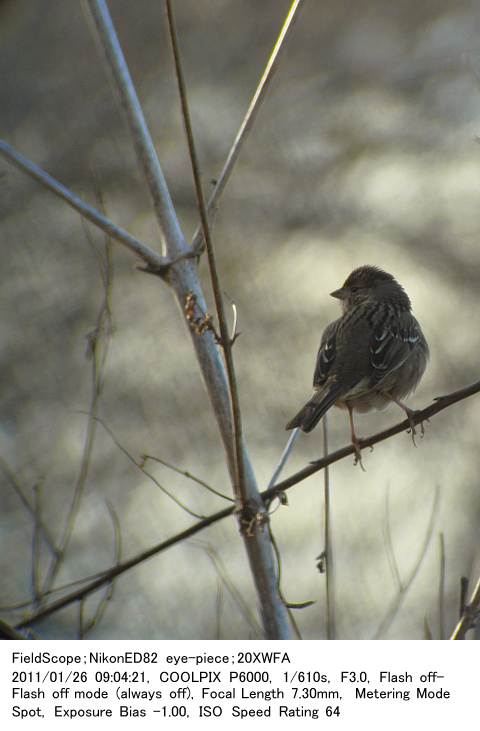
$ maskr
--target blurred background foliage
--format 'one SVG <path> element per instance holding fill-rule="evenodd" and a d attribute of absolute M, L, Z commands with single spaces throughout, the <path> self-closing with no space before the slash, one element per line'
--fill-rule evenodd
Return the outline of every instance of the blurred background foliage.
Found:
<path fill-rule="evenodd" d="M 265 488 L 287 439 L 284 425 L 308 397 L 321 330 L 338 315 L 338 304 L 328 296 L 357 264 L 376 264 L 393 273 L 406 288 L 431 347 L 431 364 L 410 406 L 422 407 L 434 398 L 478 379 L 479 348 L 480 72 L 480 14 L 478 3 L 463 1 L 306 1 L 272 87 L 223 199 L 214 231 L 223 288 L 238 308 L 241 336 L 234 345 L 245 432 L 260 487 Z M 40 484 L 42 516 L 58 537 L 81 461 L 91 386 L 86 336 L 93 329 L 104 292 L 97 259 L 78 215 L 4 161 L 0 164 L 1 308 L 0 454 L 28 493 Z M 440 533 L 444 534 L 446 565 L 443 609 L 448 633 L 458 617 L 460 576 L 469 575 L 479 555 L 479 403 L 476 396 L 434 418 L 415 448 L 405 433 L 364 454 L 365 474 L 348 458 L 331 469 L 338 637 L 363 640 L 374 636 L 399 590 L 387 549 L 387 495 L 391 541 L 403 582 L 421 553 L 437 488 L 440 494 L 431 540 L 417 576 L 383 636 L 392 639 L 425 637 L 425 617 L 434 638 L 440 637 Z M 159 234 L 121 110 L 84 5 L 50 0 L 3 0 L 0 4 L 0 136 L 95 205 L 94 169 L 109 217 L 151 245 L 159 246 Z M 166 285 L 137 271 L 131 254 L 114 244 L 113 316 L 115 325 L 99 413 L 131 455 L 156 454 L 229 493 L 223 451 L 185 326 Z M 91 638 L 246 638 L 255 636 L 256 597 L 235 520 L 230 518 L 119 577 L 103 620 L 89 633 Z M 290 4 L 289 0 L 177 0 L 175 7 L 196 138 L 207 192 L 220 170 Z M 113 565 L 114 549 L 108 501 L 119 516 L 125 558 L 188 527 L 193 521 L 127 460 L 105 431 L 99 426 L 82 504 L 58 585 L 70 582 Z M 111 0 L 110 7 L 186 235 L 190 238 L 197 225 L 195 198 L 179 109 L 162 2 Z M 290 602 L 315 601 L 295 615 L 304 638 L 325 638 L 325 578 L 316 571 L 315 558 L 322 550 L 323 478 L 321 472 L 292 489 L 271 520 L 282 558 L 282 587 Z M 0 604 L 7 605 L 30 596 L 33 521 L 0 469 Z M 208 514 L 226 504 L 166 467 L 150 465 L 157 479 L 199 513 Z M 77 609 L 71 606 L 34 627 L 41 638 L 75 638 Z M 321 429 L 299 439 L 285 475 L 321 454 Z M 402 418 L 394 407 L 357 418 L 359 435 L 368 435 Z M 331 450 L 349 442 L 348 420 L 336 410 L 329 416 Z M 100 248 L 104 238 L 89 226 L 89 236 Z M 207 264 L 202 259 L 199 271 L 208 292 Z M 99 593 L 86 602 L 87 615 L 95 610 Z M 48 554 L 44 547 L 39 566 L 45 571 Z M 2 611 L 11 622 L 22 614 Z"/>

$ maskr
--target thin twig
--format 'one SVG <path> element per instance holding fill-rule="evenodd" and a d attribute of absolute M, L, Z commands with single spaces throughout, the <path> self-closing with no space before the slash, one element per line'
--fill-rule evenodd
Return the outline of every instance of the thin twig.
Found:
<path fill-rule="evenodd" d="M 56 600 L 49 605 L 17 624 L 17 628 L 28 626 L 59 610 L 73 602 L 96 591 L 117 576 L 175 545 L 195 535 L 201 530 L 231 515 L 235 511 L 235 506 L 230 506 L 199 522 L 170 538 L 160 543 L 108 570 L 101 576 L 85 586 L 67 595 Z"/>
<path fill-rule="evenodd" d="M 83 577 L 52 588 L 43 594 L 43 599 L 49 598 L 63 593 L 68 589 L 74 587 L 78 587 L 105 576 L 105 571 L 99 571 L 95 573 L 87 575 Z M 10 612 L 28 608 L 36 603 L 31 599 L 30 599 L 9 604 L 0 605 L 0 612 Z"/>
<path fill-rule="evenodd" d="M 327 609 L 326 617 L 327 633 L 327 639 L 332 640 L 336 639 L 335 598 L 335 583 L 333 551 L 331 504 L 329 469 L 328 464 L 324 470 L 324 534 L 325 556 L 326 603 Z M 323 451 L 324 457 L 328 457 L 328 434 L 327 413 L 323 418 Z"/>
<path fill-rule="evenodd" d="M 221 619 L 222 611 L 224 603 L 223 586 L 221 579 L 217 579 L 217 588 L 215 606 L 216 625 L 215 636 L 215 640 L 220 640 L 222 635 L 221 628 Z"/>
<path fill-rule="evenodd" d="M 113 282 L 112 269 L 111 246 L 109 238 L 105 235 L 103 265 L 100 269 L 103 283 L 103 298 L 98 311 L 94 330 L 88 337 L 88 355 L 91 361 L 91 386 L 90 401 L 82 455 L 80 465 L 62 535 L 58 545 L 58 552 L 51 563 L 44 582 L 43 592 L 48 591 L 53 585 L 68 547 L 85 489 L 91 465 L 91 460 L 95 439 L 100 396 L 103 388 L 106 365 L 112 329 L 111 320 L 111 308 L 110 304 Z M 100 208 L 104 213 L 104 203 L 98 184 L 96 184 L 97 199 Z"/>
<path fill-rule="evenodd" d="M 177 79 L 198 205 L 206 245 L 210 276 L 216 307 L 228 386 L 222 406 L 222 413 L 217 414 L 218 422 L 223 424 L 223 438 L 228 457 L 228 464 L 235 495 L 241 505 L 238 520 L 243 535 L 250 564 L 262 608 L 262 617 L 266 637 L 273 639 L 289 639 L 291 635 L 287 614 L 276 587 L 274 573 L 272 548 L 267 533 L 263 528 L 268 519 L 267 511 L 258 491 L 254 474 L 243 442 L 241 416 L 231 342 L 228 331 L 228 327 L 205 205 L 188 106 L 186 90 L 180 56 L 173 12 L 170 0 L 165 0 Z"/>
<path fill-rule="evenodd" d="M 424 620 L 424 627 L 423 625 L 424 633 L 424 639 L 427 640 L 433 640 L 433 635 L 428 622 L 428 619 L 425 615 Z"/>
<path fill-rule="evenodd" d="M 237 606 L 241 614 L 252 630 L 256 638 L 262 638 L 262 629 L 251 609 L 248 603 L 230 578 L 221 558 L 218 552 L 215 548 L 208 543 L 199 542 L 192 542 L 192 545 L 197 546 L 205 550 L 215 569 L 223 585 L 227 590 L 234 602 Z"/>
<path fill-rule="evenodd" d="M 290 435 L 285 448 L 276 467 L 268 484 L 268 489 L 273 488 L 281 473 L 300 434 L 301 433 L 299 427 L 292 430 Z"/>
<path fill-rule="evenodd" d="M 294 631 L 295 635 L 298 640 L 302 639 L 301 633 L 295 618 L 293 609 L 300 609 L 310 605 L 314 602 L 297 603 L 288 601 L 285 597 L 281 587 L 282 569 L 281 554 L 276 540 L 271 529 L 271 525 L 269 523 L 269 531 L 277 566 L 277 577 L 276 577 L 279 596 L 287 609 L 289 618 Z"/>
<path fill-rule="evenodd" d="M 301 481 L 325 467 L 341 460 L 350 455 L 356 454 L 353 444 L 333 452 L 326 458 L 318 459 L 286 479 L 272 486 L 267 492 L 267 497 L 273 496 L 279 491 L 285 490 Z M 441 397 L 436 398 L 432 404 L 423 409 L 412 412 L 411 419 L 414 425 L 421 424 L 452 405 L 480 392 L 480 381 L 473 382 L 473 384 Z M 372 446 L 402 432 L 410 430 L 411 426 L 409 419 L 405 420 L 383 431 L 366 438 L 358 440 L 360 448 L 364 449 Z"/>
<path fill-rule="evenodd" d="M 4 141 L 0 139 L 0 154 L 9 162 L 27 174 L 52 192 L 111 237 L 123 245 L 152 268 L 160 270 L 168 266 L 169 262 L 148 246 L 137 239 L 131 234 L 115 224 L 79 197 L 37 165 L 26 158 Z"/>
<path fill-rule="evenodd" d="M 439 537 L 440 559 L 439 585 L 438 598 L 439 626 L 440 639 L 444 640 L 446 636 L 445 609 L 445 587 L 446 565 L 445 541 L 443 532 L 440 532 Z"/>
<path fill-rule="evenodd" d="M 398 612 L 405 598 L 419 571 L 428 550 L 432 535 L 438 511 L 440 492 L 438 484 L 435 489 L 429 521 L 423 542 L 416 560 L 405 582 L 403 582 L 402 587 L 392 601 L 373 638 L 378 639 L 387 631 Z"/>
<path fill-rule="evenodd" d="M 206 309 L 195 266 L 186 259 L 196 254 L 184 240 L 160 166 L 107 8 L 105 0 L 89 0 L 91 11 L 126 112 L 139 161 L 145 173 L 162 233 L 168 259 L 154 255 L 150 269 L 167 278 L 183 311 L 188 296 L 193 294 L 200 308 Z M 283 606 L 276 595 L 273 571 L 273 556 L 267 533 L 261 529 L 268 516 L 257 489 L 253 470 L 247 452 L 238 433 L 236 442 L 241 444 L 242 455 L 238 462 L 245 468 L 245 483 L 248 487 L 249 506 L 242 516 L 246 547 L 261 604 L 266 636 L 273 639 L 287 639 L 290 635 L 287 616 Z M 212 333 L 208 332 L 201 335 L 190 328 L 192 340 L 212 404 L 228 459 L 230 473 L 234 482 L 236 473 L 235 456 L 232 446 L 232 420 L 226 372 Z M 72 196 L 53 180 L 55 192 L 72 201 Z M 147 272 L 151 252 L 132 245 L 134 251 L 141 254 L 147 262 Z M 46 183 L 42 170 L 39 180 Z"/>
<path fill-rule="evenodd" d="M 390 520 L 390 485 L 388 485 L 385 494 L 385 504 L 384 527 L 385 546 L 388 560 L 398 591 L 403 590 L 403 585 L 393 545 Z"/>
<path fill-rule="evenodd" d="M 21 484 L 19 480 L 10 466 L 4 458 L 0 456 L 0 468 L 7 478 L 22 503 L 33 518 L 38 521 L 38 525 L 41 529 L 45 541 L 54 556 L 58 554 L 58 550 L 55 544 L 55 541 L 48 527 L 39 516 L 35 514 L 35 509 L 30 500 L 25 489 Z"/>
<path fill-rule="evenodd" d="M 459 614 L 459 619 L 464 614 L 467 603 L 468 591 L 470 581 L 468 577 L 462 576 L 460 580 L 460 591 Z"/>
<path fill-rule="evenodd" d="M 154 461 L 170 469 L 178 474 L 182 475 L 203 487 L 213 494 L 229 502 L 235 503 L 235 500 L 229 496 L 215 489 L 201 479 L 197 477 L 187 470 L 183 470 L 163 459 L 152 455 L 142 454 L 140 464 L 143 468 L 145 462 L 148 460 Z"/>
<path fill-rule="evenodd" d="M 95 591 L 113 578 L 127 571 L 152 557 L 165 551 L 175 545 L 233 514 L 235 510 L 234 505 L 213 514 L 166 540 L 135 556 L 119 565 L 108 570 L 88 584 L 55 601 L 40 611 L 21 621 L 16 627 L 26 626 L 59 610 L 83 596 Z M 460 401 L 480 392 L 480 381 L 447 395 L 438 399 L 430 406 L 414 413 L 415 423 L 420 423 L 422 419 L 431 418 L 437 413 Z M 275 496 L 300 482 L 312 473 L 310 465 L 287 479 L 269 488 L 261 493 L 262 498 L 267 502 L 271 501 Z M 365 447 L 387 439 L 411 427 L 407 419 L 398 424 L 361 441 Z M 315 472 L 354 453 L 354 448 L 350 445 L 339 450 L 316 462 L 313 471 Z"/>
<path fill-rule="evenodd" d="M 41 563 L 41 525 L 42 521 L 41 502 L 41 484 L 36 484 L 33 486 L 34 518 L 34 522 L 32 546 L 32 595 L 34 599 L 34 603 L 40 602 L 42 598 L 41 575 L 40 567 Z"/>
<path fill-rule="evenodd" d="M 281 53 L 284 49 L 288 38 L 292 30 L 304 0 L 293 0 L 269 59 L 242 123 L 234 141 L 207 205 L 207 210 L 210 222 L 212 222 L 221 196 L 229 179 L 242 148 L 252 127 L 279 64 Z M 195 233 L 192 243 L 192 248 L 197 251 L 202 244 L 203 236 L 203 230 L 201 225 Z"/>
<path fill-rule="evenodd" d="M 231 404 L 235 462 L 235 489 L 236 495 L 245 506 L 250 498 L 245 480 L 245 468 L 243 456 L 242 426 L 239 399 L 233 357 L 232 347 L 218 273 L 213 243 L 210 230 L 201 181 L 200 171 L 191 121 L 186 87 L 182 65 L 175 21 L 171 0 L 165 0 L 171 44 L 173 53 L 176 75 L 193 176 L 198 206 L 206 248 L 212 287 L 220 332 L 221 344 L 225 359 Z"/>
<path fill-rule="evenodd" d="M 86 625 L 82 620 L 82 615 L 80 615 L 80 625 L 81 639 L 85 638 L 86 634 L 90 632 L 93 628 L 99 624 L 107 608 L 109 602 L 113 598 L 115 582 L 113 579 L 108 586 L 106 591 L 100 601 L 91 620 Z M 122 549 L 122 539 L 120 523 L 118 516 L 110 501 L 107 501 L 107 506 L 112 523 L 113 529 L 114 562 L 117 566 L 121 563 Z M 83 607 L 82 602 L 79 606 Z"/>
<path fill-rule="evenodd" d="M 103 420 L 99 417 L 95 417 L 96 421 L 101 424 L 103 428 L 108 434 L 118 449 L 127 457 L 129 461 L 147 477 L 170 499 L 179 507 L 191 516 L 200 520 L 203 520 L 207 517 L 198 513 L 189 508 L 171 492 L 166 488 L 143 466 L 142 462 L 138 462 L 133 456 L 119 441 L 113 432 Z"/>
<path fill-rule="evenodd" d="M 464 640 L 467 632 L 474 627 L 479 620 L 480 614 L 480 578 L 479 578 L 473 592 L 469 603 L 465 607 L 463 613 L 450 638 L 452 640 Z"/>
<path fill-rule="evenodd" d="M 13 629 L 9 624 L 4 621 L 0 619 L 0 640 L 27 640 L 28 638 L 22 634 Z"/>

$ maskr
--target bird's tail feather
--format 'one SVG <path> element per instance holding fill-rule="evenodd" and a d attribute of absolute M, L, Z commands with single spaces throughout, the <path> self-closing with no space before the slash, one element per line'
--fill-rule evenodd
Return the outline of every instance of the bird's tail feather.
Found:
<path fill-rule="evenodd" d="M 337 386 L 333 386 L 328 392 L 322 391 L 316 392 L 313 396 L 307 403 L 286 426 L 286 430 L 290 430 L 298 427 L 307 433 L 313 429 L 328 410 L 340 396 L 343 390 Z"/>

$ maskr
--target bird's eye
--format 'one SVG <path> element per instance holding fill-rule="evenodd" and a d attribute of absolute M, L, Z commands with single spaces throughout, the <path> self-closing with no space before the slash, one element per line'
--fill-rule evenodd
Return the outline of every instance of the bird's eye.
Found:
<path fill-rule="evenodd" d="M 360 287 L 354 286 L 353 288 L 352 286 L 350 290 L 352 294 L 354 294 L 358 292 L 359 288 Z"/>

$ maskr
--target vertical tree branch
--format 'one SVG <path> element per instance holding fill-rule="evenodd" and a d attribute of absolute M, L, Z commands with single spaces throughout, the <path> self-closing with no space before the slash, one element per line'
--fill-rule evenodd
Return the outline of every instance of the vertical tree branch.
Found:
<path fill-rule="evenodd" d="M 186 88 L 178 42 L 178 38 L 171 0 L 166 0 L 166 9 L 178 88 L 192 169 L 198 206 L 206 248 L 212 286 L 221 336 L 221 345 L 224 354 L 231 402 L 235 455 L 235 493 L 244 506 L 250 497 L 245 485 L 242 440 L 242 427 L 237 385 L 233 359 L 232 342 L 230 338 L 217 269 L 212 237 L 210 231 L 204 198 L 189 108 Z"/>
<path fill-rule="evenodd" d="M 327 614 L 327 639 L 332 640 L 336 638 L 335 613 L 334 573 L 332 527 L 329 470 L 328 464 L 324 471 L 324 529 L 325 563 L 326 594 Z M 327 414 L 322 419 L 323 433 L 323 456 L 327 458 L 328 452 L 328 433 Z"/>
<path fill-rule="evenodd" d="M 445 628 L 445 583 L 446 565 L 445 542 L 443 531 L 439 535 L 440 557 L 440 568 L 439 585 L 438 600 L 439 622 L 439 631 L 440 639 L 444 640 L 446 635 Z"/>
<path fill-rule="evenodd" d="M 282 602 L 276 585 L 273 554 L 267 528 L 268 516 L 257 488 L 254 474 L 240 432 L 236 437 L 232 417 L 230 395 L 225 368 L 212 332 L 208 330 L 200 332 L 190 324 L 190 332 L 207 390 L 213 407 L 227 455 L 227 461 L 233 485 L 238 485 L 235 445 L 238 444 L 240 455 L 238 463 L 243 465 L 243 482 L 251 511 L 251 521 L 244 533 L 244 539 L 261 606 L 262 616 L 266 637 L 284 639 L 291 637 L 287 611 Z M 138 159 L 145 173 L 163 237 L 164 248 L 170 259 L 175 261 L 166 274 L 166 278 L 174 291 L 179 305 L 184 315 L 187 302 L 194 302 L 201 312 L 207 312 L 195 265 L 188 255 L 191 251 L 184 240 L 150 135 L 104 0 L 88 0 L 91 11 L 126 112 Z"/>
<path fill-rule="evenodd" d="M 473 592 L 469 603 L 465 607 L 459 621 L 456 626 L 455 629 L 450 638 L 452 640 L 464 640 L 467 632 L 474 627 L 480 616 L 480 578 L 479 578 Z"/>
<path fill-rule="evenodd" d="M 163 254 L 167 250 L 172 258 L 185 252 L 187 246 L 179 225 L 167 185 L 133 83 L 105 0 L 88 0 L 93 19 L 117 87 L 120 93 L 121 101 L 128 120 L 137 157 L 145 175 L 153 205 L 163 237 Z"/>
<path fill-rule="evenodd" d="M 304 0 L 293 0 L 269 59 L 242 123 L 233 143 L 214 189 L 208 201 L 207 210 L 211 221 L 217 209 L 220 198 L 225 188 L 246 139 L 268 90 L 271 81 L 278 67 L 281 54 L 286 45 L 286 41 L 289 36 Z M 193 249 L 197 249 L 201 244 L 203 232 L 200 226 L 195 233 L 192 244 Z"/>

